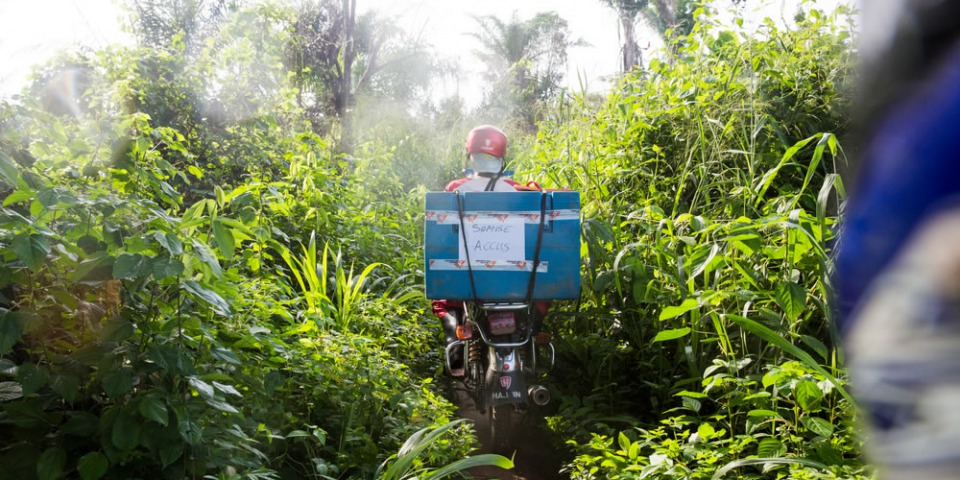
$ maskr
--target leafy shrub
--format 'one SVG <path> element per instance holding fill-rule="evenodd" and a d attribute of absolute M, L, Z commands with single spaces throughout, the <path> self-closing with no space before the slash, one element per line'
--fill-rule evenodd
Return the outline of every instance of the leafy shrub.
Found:
<path fill-rule="evenodd" d="M 547 184 L 581 191 L 584 241 L 582 302 L 574 315 L 557 316 L 558 360 L 577 373 L 561 376 L 568 395 L 550 424 L 575 450 L 571 470 L 582 478 L 638 478 L 642 475 L 706 478 L 733 462 L 751 463 L 751 457 L 790 456 L 794 471 L 813 459 L 803 475 L 836 475 L 862 471 L 850 427 L 856 412 L 842 388 L 843 373 L 832 327 L 829 249 L 836 235 L 837 206 L 843 197 L 841 138 L 847 133 L 846 111 L 852 74 L 851 33 L 832 17 L 812 10 L 792 29 L 780 29 L 770 20 L 754 31 L 719 26 L 704 9 L 692 31 L 675 44 L 675 55 L 651 61 L 647 71 L 625 76 L 607 99 L 597 105 L 589 97 L 564 103 L 555 122 L 542 125 L 535 151 L 523 157 L 524 173 L 545 178 Z M 832 402 L 829 414 L 802 408 L 788 416 L 779 402 L 805 404 L 760 379 L 801 359 L 804 375 L 815 375 L 814 385 L 828 378 L 842 405 Z M 761 412 L 777 412 L 765 424 L 773 430 L 754 429 Z M 785 450 L 770 448 L 774 436 Z M 756 474 L 773 478 L 782 470 Z M 728 369 L 722 382 L 715 372 Z"/>
<path fill-rule="evenodd" d="M 82 138 L 83 122 L 51 117 L 45 127 L 36 117 L 3 117 L 8 125 L 23 120 L 16 131 L 6 131 L 0 154 L 3 198 L 0 240 L 4 284 L 0 318 L 0 422 L 8 435 L 0 450 L 7 475 L 23 478 L 57 478 L 61 476 L 142 478 L 216 475 L 245 478 L 328 474 L 346 478 L 366 478 L 416 430 L 449 422 L 453 407 L 384 350 L 387 339 L 372 340 L 359 334 L 367 321 L 386 331 L 395 327 L 386 320 L 369 320 L 377 311 L 403 317 L 408 302 L 423 298 L 397 287 L 380 285 L 379 310 L 346 312 L 365 306 L 366 271 L 356 279 L 343 258 L 334 260 L 331 271 L 316 272 L 332 287 L 319 293 L 334 303 L 337 321 L 319 323 L 303 300 L 309 291 L 297 284 L 282 255 L 296 242 L 294 233 L 318 224 L 287 223 L 277 212 L 309 212 L 325 226 L 341 222 L 331 196 L 316 195 L 316 180 L 330 178 L 314 167 L 301 170 L 299 162 L 329 156 L 324 144 L 302 136 L 287 144 L 289 163 L 279 174 L 304 181 L 280 183 L 255 180 L 234 189 L 213 188 L 213 196 L 188 203 L 170 181 L 191 182 L 203 173 L 182 171 L 168 161 L 164 152 L 190 150 L 176 129 L 154 127 L 142 114 L 119 117 L 118 130 L 128 138 L 115 152 Z M 475 446 L 471 428 L 462 425 L 420 460 L 425 464 L 448 464 Z M 116 157 L 110 168 L 77 175 L 58 167 L 70 159 L 106 156 Z M 401 346 L 389 345 L 403 359 L 415 356 Z M 3 113 L 34 114 L 13 109 Z M 335 334 L 334 326 L 349 327 Z M 68 144 L 71 134 L 81 139 Z"/>

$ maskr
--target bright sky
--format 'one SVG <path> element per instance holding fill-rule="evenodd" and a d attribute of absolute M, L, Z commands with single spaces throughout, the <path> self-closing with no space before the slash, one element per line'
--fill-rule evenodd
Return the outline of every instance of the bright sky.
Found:
<path fill-rule="evenodd" d="M 516 10 L 519 19 L 529 19 L 539 12 L 554 11 L 566 20 L 573 37 L 582 39 L 592 47 L 573 47 L 568 53 L 568 70 L 566 79 L 570 87 L 579 90 L 578 76 L 588 79 L 588 89 L 597 90 L 604 86 L 599 78 L 616 73 L 619 68 L 619 47 L 618 20 L 615 12 L 596 0 L 358 0 L 358 10 L 364 3 L 375 4 L 378 12 L 388 15 L 402 15 L 404 29 L 411 33 L 420 32 L 443 53 L 459 59 L 467 77 L 480 73 L 483 67 L 475 65 L 476 59 L 473 53 L 478 47 L 477 40 L 470 35 L 479 26 L 472 17 L 493 15 L 507 21 Z M 461 86 L 461 94 L 470 87 Z"/>
<path fill-rule="evenodd" d="M 113 0 L 0 0 L 0 96 L 5 96 L 19 91 L 25 84 L 31 67 L 44 62 L 60 49 L 80 45 L 96 48 L 124 40 L 119 24 L 120 9 L 113 4 Z"/>
<path fill-rule="evenodd" d="M 578 74 L 586 78 L 590 90 L 602 90 L 607 86 L 600 78 L 616 73 L 619 67 L 619 25 L 615 12 L 598 0 L 356 0 L 359 11 L 374 9 L 384 16 L 399 16 L 402 27 L 410 32 L 421 32 L 440 52 L 460 59 L 467 76 L 477 71 L 470 67 L 477 41 L 466 33 L 477 26 L 471 15 L 494 15 L 507 20 L 515 10 L 523 20 L 540 11 L 555 11 L 566 20 L 573 35 L 582 38 L 593 47 L 572 49 L 569 53 L 568 85 L 579 91 Z M 123 0 L 0 0 L 0 97 L 18 92 L 26 83 L 30 68 L 45 61 L 60 49 L 80 45 L 97 48 L 113 43 L 129 41 L 120 28 L 121 11 L 115 2 Z M 756 7 L 762 0 L 747 0 L 749 20 L 758 20 L 766 16 L 778 17 L 781 10 L 790 18 L 800 0 L 764 0 L 767 7 Z M 815 0 L 816 5 L 829 9 L 838 2 L 851 2 L 855 0 Z M 659 46 L 641 41 L 641 47 L 655 49 Z M 461 94 L 469 95 L 468 87 L 461 86 Z"/>

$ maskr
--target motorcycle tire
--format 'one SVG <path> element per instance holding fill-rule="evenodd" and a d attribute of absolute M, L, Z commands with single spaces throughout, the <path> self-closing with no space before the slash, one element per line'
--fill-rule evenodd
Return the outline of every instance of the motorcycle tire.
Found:
<path fill-rule="evenodd" d="M 514 439 L 514 418 L 516 413 L 514 405 L 506 404 L 508 405 L 492 406 L 488 409 L 489 415 L 490 438 L 491 442 L 490 449 L 495 453 L 511 457 L 515 448 Z"/>

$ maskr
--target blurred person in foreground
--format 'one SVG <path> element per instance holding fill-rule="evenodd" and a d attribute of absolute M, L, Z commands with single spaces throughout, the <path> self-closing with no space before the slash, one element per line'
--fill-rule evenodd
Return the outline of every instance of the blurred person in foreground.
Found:
<path fill-rule="evenodd" d="M 868 428 L 864 451 L 883 479 L 960 479 L 960 0 L 879 0 L 862 2 L 861 83 L 857 108 L 859 144 L 852 194 L 845 207 L 836 264 L 836 282 L 839 304 L 838 326 L 844 339 L 852 390 L 866 412 Z"/>

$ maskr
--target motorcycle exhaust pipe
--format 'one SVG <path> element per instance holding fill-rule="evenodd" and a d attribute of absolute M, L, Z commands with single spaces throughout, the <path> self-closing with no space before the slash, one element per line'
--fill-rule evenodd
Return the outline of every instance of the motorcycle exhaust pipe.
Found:
<path fill-rule="evenodd" d="M 550 399 L 550 394 L 548 389 L 540 385 L 532 385 L 528 390 L 528 395 L 533 403 L 539 406 L 543 406 L 549 403 Z"/>

